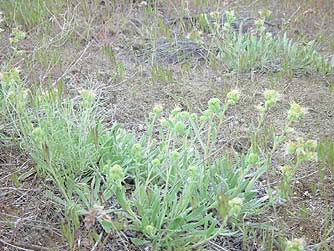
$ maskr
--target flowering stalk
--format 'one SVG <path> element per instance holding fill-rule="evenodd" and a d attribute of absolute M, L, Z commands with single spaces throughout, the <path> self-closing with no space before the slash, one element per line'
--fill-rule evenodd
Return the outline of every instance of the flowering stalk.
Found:
<path fill-rule="evenodd" d="M 205 122 L 208 122 L 207 137 L 207 142 L 204 149 L 204 159 L 209 159 L 212 153 L 212 141 L 215 140 L 225 117 L 225 114 L 229 107 L 236 105 L 240 97 L 240 94 L 238 90 L 233 90 L 227 93 L 226 99 L 222 107 L 221 102 L 218 98 L 213 98 L 208 101 L 208 110 L 205 111 L 201 117 L 202 127 L 205 125 Z M 218 126 L 214 121 L 214 117 L 217 117 L 219 120 Z M 214 135 L 214 140 L 211 139 Z"/>

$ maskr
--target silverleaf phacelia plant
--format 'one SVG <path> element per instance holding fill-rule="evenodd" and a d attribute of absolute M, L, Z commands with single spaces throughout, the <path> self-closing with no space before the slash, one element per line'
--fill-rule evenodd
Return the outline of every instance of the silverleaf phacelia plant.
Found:
<path fill-rule="evenodd" d="M 155 250 L 159 248 L 185 249 L 198 248 L 217 236 L 231 233 L 228 227 L 232 225 L 236 229 L 247 216 L 260 212 L 265 200 L 258 197 L 255 191 L 258 180 L 267 170 L 274 151 L 285 141 L 287 132 L 292 124 L 303 117 L 304 110 L 294 102 L 291 106 L 286 123 L 279 137 L 275 137 L 273 149 L 259 149 L 259 145 L 254 145 L 245 153 L 238 153 L 232 158 L 220 150 L 219 132 L 224 124 L 226 111 L 239 102 L 240 92 L 236 90 L 229 91 L 224 101 L 214 98 L 208 101 L 208 108 L 198 115 L 176 108 L 169 114 L 164 114 L 162 106 L 156 106 L 150 116 L 146 134 L 139 139 L 116 124 L 108 131 L 102 131 L 98 125 L 94 110 L 95 96 L 93 92 L 85 90 L 80 93 L 82 98 L 78 112 L 74 108 L 74 104 L 65 98 L 62 102 L 52 99 L 29 97 L 33 99 L 19 105 L 20 99 L 9 98 L 13 90 L 25 90 L 16 70 L 2 73 L 1 84 L 3 84 L 4 105 L 7 117 L 14 125 L 21 137 L 22 145 L 31 155 L 41 175 L 45 175 L 54 181 L 62 196 L 58 200 L 63 200 L 69 213 L 78 228 L 78 215 L 85 214 L 94 208 L 99 207 L 113 215 L 113 224 L 105 219 L 98 219 L 105 231 L 110 232 L 114 224 L 127 225 L 129 230 L 138 232 L 134 243 L 150 243 Z M 254 133 L 260 133 L 265 115 L 279 101 L 280 95 L 275 91 L 268 90 L 264 93 L 265 105 L 259 112 L 258 127 Z M 314 150 L 315 142 L 298 140 L 296 146 L 289 146 L 289 153 L 295 153 L 299 161 L 310 159 L 309 152 Z M 294 170 L 287 167 L 284 171 L 285 176 L 291 175 Z"/>

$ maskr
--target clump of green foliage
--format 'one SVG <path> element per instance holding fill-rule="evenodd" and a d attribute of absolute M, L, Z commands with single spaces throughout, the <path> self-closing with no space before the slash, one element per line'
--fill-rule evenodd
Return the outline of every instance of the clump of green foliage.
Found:
<path fill-rule="evenodd" d="M 131 241 L 136 245 L 150 245 L 155 249 L 189 249 L 201 246 L 217 236 L 229 235 L 242 230 L 242 224 L 246 217 L 259 213 L 269 203 L 266 196 L 260 196 L 256 188 L 259 178 L 269 169 L 273 153 L 285 142 L 293 124 L 303 117 L 304 111 L 297 103 L 291 104 L 285 126 L 279 134 L 272 139 L 273 145 L 272 149 L 262 148 L 254 139 L 248 151 L 230 156 L 221 151 L 219 145 L 219 132 L 224 123 L 226 112 L 239 101 L 240 93 L 236 90 L 230 91 L 223 102 L 216 98 L 209 100 L 207 109 L 200 114 L 192 113 L 176 108 L 169 114 L 164 114 L 162 106 L 156 106 L 150 115 L 146 134 L 137 140 L 135 133 L 127 132 L 118 125 L 114 125 L 111 129 L 104 131 L 96 116 L 94 91 L 84 90 L 80 92 L 81 102 L 76 102 L 62 96 L 62 86 L 45 91 L 40 88 L 25 89 L 17 69 L 1 73 L 2 107 L 6 120 L 11 122 L 19 136 L 22 147 L 29 152 L 36 165 L 36 169 L 38 173 L 51 179 L 60 193 L 53 193 L 52 197 L 63 206 L 69 221 L 76 230 L 80 227 L 80 217 L 89 218 L 94 210 L 93 222 L 99 222 L 107 233 L 128 230 L 138 233 Z M 255 137 L 263 131 L 265 117 L 269 110 L 276 105 L 281 96 L 275 91 L 269 90 L 264 93 L 265 104 L 258 106 L 259 117 L 253 132 Z M 280 197 L 271 195 L 271 204 Z M 71 248 L 75 245 L 72 238 Z"/>
<path fill-rule="evenodd" d="M 241 19 L 240 30 L 236 31 L 233 26 L 237 19 L 233 11 L 226 11 L 223 18 L 221 13 L 215 12 L 208 14 L 202 14 L 199 19 L 199 31 L 193 30 L 191 38 L 199 42 L 205 47 L 212 47 L 212 43 L 208 46 L 201 38 L 201 31 L 208 32 L 213 35 L 214 47 L 218 47 L 218 57 L 225 66 L 231 71 L 243 72 L 248 71 L 282 71 L 291 73 L 296 72 L 306 73 L 315 72 L 319 72 L 323 74 L 333 73 L 334 67 L 334 58 L 326 60 L 316 49 L 317 45 L 315 41 L 309 41 L 306 45 L 289 39 L 285 33 L 281 36 L 273 34 L 265 30 L 265 23 L 272 13 L 268 10 L 259 12 L 259 16 L 254 23 L 254 29 L 246 33 L 242 32 L 243 23 Z"/>

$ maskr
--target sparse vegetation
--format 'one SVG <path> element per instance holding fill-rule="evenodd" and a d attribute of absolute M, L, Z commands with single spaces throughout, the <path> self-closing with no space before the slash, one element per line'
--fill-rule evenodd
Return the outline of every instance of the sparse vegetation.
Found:
<path fill-rule="evenodd" d="M 216 1 L 123 1 L 118 3 L 114 1 L 17 1 L 0 2 L 0 41 L 2 48 L 0 75 L 0 190 L 0 245 L 10 250 L 35 250 L 43 247 L 52 250 L 296 250 L 332 250 L 333 222 L 332 196 L 334 163 L 332 116 L 324 111 L 333 108 L 332 87 L 334 64 L 329 45 L 316 34 L 308 39 L 295 37 L 291 32 L 293 26 L 317 8 L 322 8 L 324 20 L 330 20 L 333 14 L 325 12 L 326 0 L 321 4 L 299 1 L 296 8 L 291 1 L 229 4 L 230 12 Z M 51 232 L 47 238 L 35 231 L 35 224 Z M 273 11 L 273 3 L 291 14 L 287 17 Z M 322 37 L 334 30 L 332 21 L 328 30 L 320 31 Z M 25 242 L 16 241 L 21 234 L 28 235 Z M 248 18 L 239 8 L 248 5 Z M 32 234 L 25 232 L 31 227 Z"/>

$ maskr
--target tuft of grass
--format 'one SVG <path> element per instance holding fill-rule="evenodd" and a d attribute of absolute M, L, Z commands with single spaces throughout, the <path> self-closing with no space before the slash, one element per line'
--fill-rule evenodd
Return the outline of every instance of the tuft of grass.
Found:
<path fill-rule="evenodd" d="M 326 199 L 329 199 L 326 197 L 331 196 L 330 193 L 332 192 L 327 191 L 325 184 L 329 181 L 334 181 L 334 142 L 333 140 L 328 138 L 329 139 L 322 139 L 319 143 L 317 149 L 319 163 L 318 168 L 318 174 L 322 185 L 320 187 L 319 185 L 321 195 Z"/>
<path fill-rule="evenodd" d="M 5 21 L 10 25 L 18 26 L 22 26 L 28 29 L 33 27 L 38 24 L 45 22 L 50 15 L 50 11 L 59 11 L 64 2 L 63 0 L 51 1 L 53 0 L 28 0 L 30 1 L 22 0 L 10 0 L 6 1 L 0 1 L 0 10 L 4 13 Z"/>
<path fill-rule="evenodd" d="M 324 139 L 320 141 L 320 142 L 317 149 L 318 151 L 318 157 L 322 167 L 325 168 L 326 166 L 331 173 L 333 178 L 334 176 L 334 141 L 330 139 Z M 324 172 L 319 172 L 322 173 Z"/>
<path fill-rule="evenodd" d="M 46 50 L 43 48 L 39 49 L 38 49 L 35 51 L 33 61 L 39 64 L 40 64 L 45 67 L 53 67 L 57 65 L 62 65 L 61 58 L 61 54 L 60 56 L 59 50 L 55 49 L 50 49 Z"/>
<path fill-rule="evenodd" d="M 167 68 L 161 66 L 155 65 L 153 65 L 151 70 L 152 80 L 153 83 L 157 83 L 172 84 L 174 81 L 173 75 L 172 71 Z"/>

